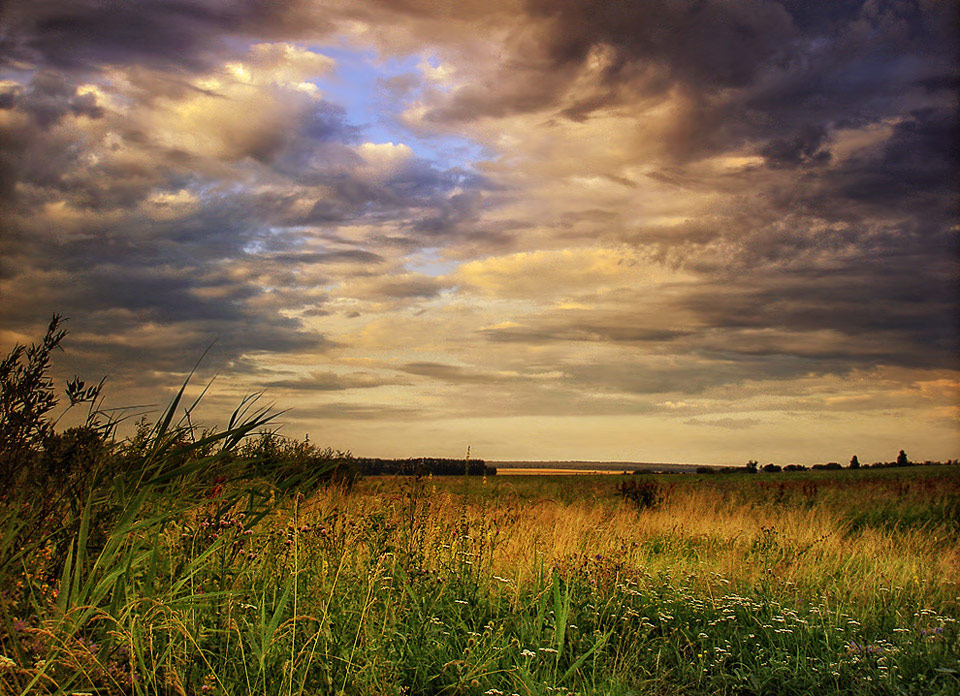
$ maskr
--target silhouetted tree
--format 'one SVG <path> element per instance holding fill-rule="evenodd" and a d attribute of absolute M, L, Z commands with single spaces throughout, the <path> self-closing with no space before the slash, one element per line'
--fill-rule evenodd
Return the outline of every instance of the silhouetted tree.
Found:
<path fill-rule="evenodd" d="M 859 469 L 860 467 L 860 463 L 857 456 L 853 455 L 852 459 L 851 457 L 849 468 L 852 469 Z"/>
<path fill-rule="evenodd" d="M 747 473 L 753 474 L 757 473 L 758 469 L 758 461 L 754 460 L 749 460 L 746 465 Z"/>
<path fill-rule="evenodd" d="M 896 460 L 897 466 L 908 466 L 910 463 L 907 455 L 904 450 L 900 450 Z"/>

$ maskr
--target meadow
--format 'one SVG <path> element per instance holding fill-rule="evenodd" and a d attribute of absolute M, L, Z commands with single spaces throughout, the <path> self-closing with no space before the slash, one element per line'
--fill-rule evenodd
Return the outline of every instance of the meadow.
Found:
<path fill-rule="evenodd" d="M 61 432 L 46 427 L 40 448 L 33 433 L 2 440 L 7 479 L 0 504 L 0 694 L 383 694 L 555 695 L 584 694 L 960 694 L 960 466 L 754 475 L 354 477 L 344 455 L 258 433 L 274 424 L 272 415 L 245 401 L 222 431 L 194 427 L 182 391 L 166 411 L 125 441 L 92 413 L 86 425 Z M 623 495 L 638 480 L 647 497 Z"/>

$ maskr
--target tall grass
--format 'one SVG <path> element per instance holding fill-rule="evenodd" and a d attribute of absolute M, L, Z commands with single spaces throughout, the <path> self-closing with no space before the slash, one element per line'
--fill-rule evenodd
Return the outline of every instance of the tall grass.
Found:
<path fill-rule="evenodd" d="M 379 480 L 322 489 L 308 497 L 279 498 L 257 521 L 237 498 L 229 511 L 212 499 L 160 527 L 123 528 L 127 568 L 108 593 L 64 596 L 63 585 L 24 573 L 20 580 L 31 596 L 31 616 L 14 615 L 6 605 L 3 650 L 14 664 L 1 674 L 10 693 L 182 693 L 187 694 L 578 693 L 957 693 L 958 681 L 957 606 L 958 542 L 946 529 L 856 528 L 828 506 L 747 505 L 700 486 L 674 490 L 657 509 L 640 512 L 617 498 L 612 483 L 607 497 L 533 503 L 490 483 L 465 492 L 454 482 Z"/>

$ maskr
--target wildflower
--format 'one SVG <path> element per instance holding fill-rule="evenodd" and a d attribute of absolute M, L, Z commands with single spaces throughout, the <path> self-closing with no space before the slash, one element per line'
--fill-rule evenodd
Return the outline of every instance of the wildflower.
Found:
<path fill-rule="evenodd" d="M 527 658 L 531 658 L 536 656 L 536 653 L 528 649 L 523 649 L 521 652 L 521 656 Z"/>
<path fill-rule="evenodd" d="M 5 655 L 0 655 L 0 671 L 5 670 L 12 669 L 16 667 L 16 662 L 12 659 Z"/>
<path fill-rule="evenodd" d="M 485 696 L 503 696 L 503 692 L 494 688 L 492 688 L 484 692 Z"/>
<path fill-rule="evenodd" d="M 539 648 L 539 651 L 545 653 L 552 654 L 556 654 L 559 652 L 555 649 L 549 648 Z"/>

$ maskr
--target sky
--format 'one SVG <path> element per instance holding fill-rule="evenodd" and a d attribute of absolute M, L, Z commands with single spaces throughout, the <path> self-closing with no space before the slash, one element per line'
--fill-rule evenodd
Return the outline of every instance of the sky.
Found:
<path fill-rule="evenodd" d="M 8 4 L 0 15 L 0 350 L 36 341 L 54 311 L 69 317 L 65 352 L 56 356 L 57 377 L 106 378 L 106 407 L 162 407 L 212 343 L 193 380 L 195 391 L 217 376 L 202 403 L 204 417 L 219 424 L 246 393 L 282 410 L 283 433 L 366 457 L 473 456 L 489 460 L 607 460 L 723 464 L 893 460 L 901 448 L 914 460 L 960 458 L 960 380 L 958 267 L 958 23 L 956 3 L 937 0 L 288 0 L 46 0 Z"/>

